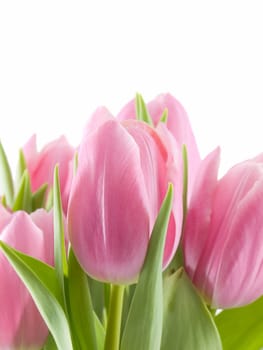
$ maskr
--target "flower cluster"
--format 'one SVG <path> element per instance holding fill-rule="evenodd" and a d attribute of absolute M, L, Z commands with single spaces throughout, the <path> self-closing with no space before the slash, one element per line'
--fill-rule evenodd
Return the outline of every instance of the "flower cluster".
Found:
<path fill-rule="evenodd" d="M 162 94 L 146 105 L 140 95 L 128 103 L 115 118 L 106 108 L 98 108 L 88 121 L 79 145 L 72 147 L 64 136 L 51 142 L 38 153 L 35 135 L 20 149 L 16 183 L 13 179 L 4 149 L 0 146 L 0 349 L 7 350 L 29 349 L 92 350 L 141 350 L 242 349 L 246 337 L 246 349 L 259 349 L 263 344 L 260 327 L 252 327 L 257 322 L 262 325 L 263 265 L 263 154 L 233 166 L 222 178 L 218 178 L 220 148 L 215 149 L 202 160 L 187 114 L 181 104 L 171 94 Z M 240 323 L 240 331 L 235 331 L 236 321 Z"/>

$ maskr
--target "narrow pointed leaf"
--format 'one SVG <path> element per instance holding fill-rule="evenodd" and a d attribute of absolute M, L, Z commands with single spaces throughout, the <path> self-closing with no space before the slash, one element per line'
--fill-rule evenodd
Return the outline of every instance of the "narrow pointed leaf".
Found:
<path fill-rule="evenodd" d="M 57 347 L 55 342 L 51 334 L 49 334 L 48 338 L 44 347 L 43 346 L 43 350 L 57 350 Z"/>
<path fill-rule="evenodd" d="M 1 195 L 5 195 L 8 206 L 12 207 L 13 203 L 14 193 L 14 188 L 12 176 L 10 166 L 8 162 L 8 160 L 1 142 L 0 143 L 0 193 Z"/>
<path fill-rule="evenodd" d="M 71 248 L 70 250 L 69 257 L 68 286 L 68 290 L 70 306 L 70 312 L 72 324 L 72 328 L 74 329 L 74 335 L 77 337 L 80 348 L 83 349 L 98 350 L 95 328 L 95 321 L 89 287 L 87 277 L 85 273 L 80 266 Z"/>
<path fill-rule="evenodd" d="M 43 184 L 37 191 L 33 193 L 32 198 L 32 210 L 34 211 L 38 209 L 39 208 L 44 208 L 45 204 L 45 198 L 48 186 L 47 184 Z"/>
<path fill-rule="evenodd" d="M 137 120 L 143 121 L 152 126 L 153 126 L 153 122 L 149 113 L 147 109 L 147 107 L 141 95 L 140 94 L 136 94 L 136 116 Z"/>
<path fill-rule="evenodd" d="M 54 208 L 53 210 L 54 214 L 54 244 L 55 264 L 55 268 L 57 275 L 61 288 L 62 293 L 63 295 L 65 290 L 64 283 L 64 276 L 67 275 L 67 271 L 68 269 L 67 264 L 64 232 L 63 217 L 61 200 L 59 179 L 58 166 L 56 166 L 54 172 L 53 196 Z"/>
<path fill-rule="evenodd" d="M 179 270 L 169 276 L 165 276 L 164 281 L 164 314 L 161 350 L 222 350 L 220 338 L 211 314 L 202 299 L 193 286 L 187 275 L 181 267 Z"/>
<path fill-rule="evenodd" d="M 60 299 L 59 298 L 59 287 L 56 276 L 55 269 L 49 265 L 33 257 L 23 253 L 11 247 L 3 242 L 0 241 L 0 246 L 2 249 L 6 249 L 7 252 L 10 252 L 23 262 L 25 266 L 38 276 L 39 276 L 40 280 L 59 302 L 62 304 L 62 300 Z"/>
<path fill-rule="evenodd" d="M 78 166 L 78 153 L 77 151 L 74 155 L 73 166 L 73 175 L 75 176 L 77 172 Z"/>
<path fill-rule="evenodd" d="M 170 184 L 167 193 L 154 226 L 145 260 L 133 298 L 121 341 L 121 350 L 160 350 L 163 306 L 162 303 L 162 264 L 165 239 L 172 206 L 173 194 L 173 188 Z"/>
<path fill-rule="evenodd" d="M 105 330 L 102 324 L 96 314 L 94 312 L 95 328 L 97 342 L 97 346 L 98 350 L 102 350 L 104 349 L 105 335 Z"/>
<path fill-rule="evenodd" d="M 53 207 L 53 195 L 54 197 L 53 191 L 53 187 L 49 188 L 47 195 L 46 203 L 45 208 L 48 211 L 52 209 Z"/>
<path fill-rule="evenodd" d="M 125 286 L 124 296 L 122 314 L 122 321 L 121 328 L 121 332 L 122 334 L 127 320 L 131 304 L 134 294 L 136 286 L 135 284 L 131 284 L 133 285 L 129 285 Z"/>
<path fill-rule="evenodd" d="M 165 108 L 161 116 L 160 121 L 161 122 L 165 123 L 166 125 L 168 118 L 168 110 L 169 109 Z"/>
<path fill-rule="evenodd" d="M 88 282 L 91 296 L 92 300 L 93 308 L 97 315 L 100 320 L 102 321 L 104 316 L 105 308 L 105 290 L 104 283 L 93 279 L 89 276 L 87 275 Z"/>
<path fill-rule="evenodd" d="M 19 155 L 17 167 L 16 174 L 16 181 L 17 185 L 19 185 L 21 181 L 22 175 L 23 177 L 24 172 L 27 168 L 26 161 L 22 149 L 19 150 Z"/>
<path fill-rule="evenodd" d="M 7 208 L 7 204 L 5 195 L 4 194 L 1 198 L 1 204 L 6 208 Z"/>
<path fill-rule="evenodd" d="M 242 350 L 258 350 L 263 348 L 263 296 L 256 301 L 246 306 L 238 308 L 226 310 L 222 311 L 217 317 L 216 315 L 215 321 L 222 339 L 223 347 L 224 350 L 231 350 L 235 349 Z"/>
<path fill-rule="evenodd" d="M 30 181 L 29 174 L 27 170 L 25 170 L 23 176 L 22 176 L 20 185 L 15 200 L 13 207 L 13 211 L 22 210 L 27 211 L 25 212 L 31 213 L 32 211 L 32 195 Z"/>
<path fill-rule="evenodd" d="M 69 326 L 67 319 L 61 305 L 50 290 L 50 285 L 45 276 L 44 280 L 41 280 L 41 274 L 36 274 L 34 270 L 27 264 L 18 252 L 2 242 L 0 242 L 0 247 L 14 269 L 29 291 L 39 311 L 47 325 L 54 339 L 59 350 L 73 350 Z M 47 269 L 42 266 L 41 268 L 39 263 L 38 267 L 43 270 L 47 273 Z"/>

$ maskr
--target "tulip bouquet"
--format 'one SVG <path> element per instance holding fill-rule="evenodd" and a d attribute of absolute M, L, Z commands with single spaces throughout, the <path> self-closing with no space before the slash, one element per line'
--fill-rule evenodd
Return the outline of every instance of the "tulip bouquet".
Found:
<path fill-rule="evenodd" d="M 36 145 L 36 136 L 32 137 L 20 150 L 16 181 L 13 176 L 4 150 L 0 145 L 0 350 L 55 350 L 220 350 L 260 350 L 263 345 L 263 154 L 234 166 L 219 180 L 218 173 L 220 150 L 216 148 L 202 160 L 186 113 L 178 100 L 166 93 L 146 105 L 139 94 L 114 118 L 106 108 L 97 109 L 86 125 L 80 144 L 74 149 L 64 136 L 48 144 L 38 153 Z"/>

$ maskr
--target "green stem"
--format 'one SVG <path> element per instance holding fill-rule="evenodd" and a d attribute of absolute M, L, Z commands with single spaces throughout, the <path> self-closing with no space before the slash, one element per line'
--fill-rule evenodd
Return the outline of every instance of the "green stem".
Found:
<path fill-rule="evenodd" d="M 109 311 L 107 328 L 105 341 L 105 345 L 104 350 L 118 350 L 119 348 L 120 337 L 121 321 L 123 301 L 124 292 L 125 286 L 121 285 L 112 285 L 110 300 L 110 304 Z"/>

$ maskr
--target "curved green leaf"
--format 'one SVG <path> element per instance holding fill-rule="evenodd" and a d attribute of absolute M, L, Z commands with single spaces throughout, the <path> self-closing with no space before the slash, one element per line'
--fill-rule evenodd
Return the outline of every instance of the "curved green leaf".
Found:
<path fill-rule="evenodd" d="M 21 181 L 22 175 L 23 177 L 24 172 L 27 168 L 27 166 L 23 151 L 21 148 L 19 151 L 19 155 L 17 167 L 16 172 L 16 184 L 19 185 Z"/>
<path fill-rule="evenodd" d="M 70 306 L 70 314 L 72 325 L 74 332 L 74 336 L 76 336 L 80 349 L 98 350 L 95 328 L 95 322 L 94 315 L 90 293 L 87 277 L 85 273 L 80 266 L 71 248 L 70 250 L 69 257 L 68 286 L 68 291 Z"/>
<path fill-rule="evenodd" d="M 8 206 L 12 207 L 13 203 L 14 193 L 14 187 L 12 175 L 9 163 L 3 147 L 0 141 L 0 193 L 1 195 L 5 195 Z"/>
<path fill-rule="evenodd" d="M 212 317 L 205 304 L 182 268 L 181 268 L 169 276 L 166 275 L 164 279 L 164 317 L 161 350 L 221 350 L 222 348 L 219 335 Z"/>
<path fill-rule="evenodd" d="M 154 226 L 145 260 L 133 298 L 121 341 L 121 350 L 160 350 L 162 323 L 162 315 L 163 311 L 162 307 L 162 268 L 163 252 L 166 234 L 172 206 L 173 196 L 173 187 L 170 185 Z"/>
<path fill-rule="evenodd" d="M 165 124 L 167 123 L 168 117 L 168 110 L 169 109 L 165 108 L 161 116 L 159 121 Z"/>
<path fill-rule="evenodd" d="M 66 296 L 65 295 L 64 276 L 66 276 L 68 271 L 65 244 L 64 229 L 62 207 L 60 189 L 59 179 L 58 166 L 56 166 L 54 172 L 53 196 L 53 202 L 54 208 L 53 206 L 54 224 L 54 252 L 55 268 L 61 290 L 62 295 Z"/>
<path fill-rule="evenodd" d="M 20 185 L 17 193 L 13 207 L 13 211 L 23 210 L 29 213 L 33 212 L 32 211 L 32 195 L 29 174 L 27 170 L 25 170 L 21 179 Z"/>
<path fill-rule="evenodd" d="M 153 122 L 151 117 L 149 113 L 148 112 L 147 107 L 141 95 L 137 93 L 136 96 L 136 116 L 137 120 L 146 122 L 148 124 L 151 126 L 153 126 Z"/>
<path fill-rule="evenodd" d="M 253 303 L 243 307 L 233 309 L 225 310 L 220 313 L 216 316 L 215 321 L 222 339 L 223 347 L 224 350 L 231 350 L 235 349 L 242 350 L 258 350 L 263 348 L 263 297 L 262 297 Z"/>
<path fill-rule="evenodd" d="M 97 340 L 97 344 L 98 350 L 102 350 L 104 349 L 105 337 L 105 330 L 102 324 L 97 316 L 95 312 L 94 311 L 95 328 L 96 336 Z"/>
<path fill-rule="evenodd" d="M 38 209 L 39 208 L 44 208 L 45 206 L 45 198 L 48 186 L 46 183 L 39 187 L 39 189 L 33 193 L 32 198 L 32 211 L 34 211 Z"/>
<path fill-rule="evenodd" d="M 3 252 L 29 291 L 39 311 L 47 325 L 56 343 L 59 350 L 73 350 L 69 326 L 65 313 L 60 303 L 55 296 L 57 288 L 51 292 L 55 285 L 53 271 L 34 259 L 24 255 L 0 241 L 0 246 Z"/>

